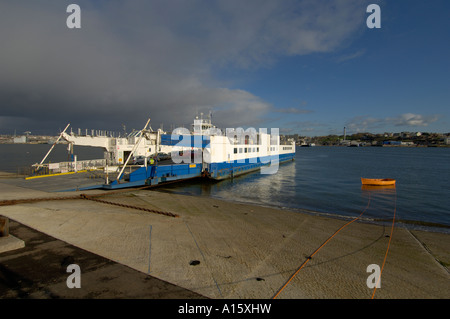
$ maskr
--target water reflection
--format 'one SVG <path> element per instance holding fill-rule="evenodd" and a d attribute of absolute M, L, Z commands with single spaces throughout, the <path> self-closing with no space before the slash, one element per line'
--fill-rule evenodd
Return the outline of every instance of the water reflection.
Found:
<path fill-rule="evenodd" d="M 375 193 L 381 193 L 386 192 L 391 193 L 392 190 L 395 190 L 396 186 L 394 185 L 379 186 L 369 185 L 362 185 L 361 188 L 364 191 L 370 192 L 372 191 Z"/>
<path fill-rule="evenodd" d="M 236 200 L 244 202 L 253 202 L 265 204 L 271 204 L 277 206 L 283 206 L 286 194 L 292 194 L 295 186 L 296 174 L 297 174 L 295 165 L 292 163 L 279 166 L 277 174 L 268 175 L 255 172 L 240 176 L 236 178 L 215 183 L 210 185 L 210 193 L 219 198 Z"/>
<path fill-rule="evenodd" d="M 365 216 L 381 221 L 388 220 L 392 221 L 396 212 L 397 198 L 397 193 L 395 185 L 383 186 L 361 185 L 361 191 L 362 197 L 367 198 L 370 202 L 366 211 Z"/>

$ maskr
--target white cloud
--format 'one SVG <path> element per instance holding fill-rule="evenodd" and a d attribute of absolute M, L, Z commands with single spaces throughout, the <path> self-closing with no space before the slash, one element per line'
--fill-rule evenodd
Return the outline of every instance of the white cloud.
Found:
<path fill-rule="evenodd" d="M 349 132 L 362 132 L 371 130 L 376 129 L 382 126 L 385 121 L 382 119 L 364 116 L 353 117 L 349 122 L 346 123 L 346 127 Z"/>
<path fill-rule="evenodd" d="M 418 114 L 409 113 L 405 113 L 395 118 L 387 118 L 387 121 L 395 125 L 396 126 L 425 126 L 425 127 L 434 122 L 438 120 L 438 116 L 436 115 L 430 116 L 426 116 Z"/>
<path fill-rule="evenodd" d="M 377 118 L 366 116 L 361 116 L 355 117 L 350 120 L 346 123 L 347 130 L 350 132 L 364 132 L 376 130 L 381 129 L 386 130 L 390 129 L 392 125 L 396 127 L 414 128 L 415 127 L 425 127 L 434 122 L 438 120 L 439 117 L 436 115 L 425 115 L 409 113 L 405 113 L 399 115 L 395 117 Z"/>
<path fill-rule="evenodd" d="M 293 107 L 288 107 L 290 108 L 277 108 L 272 110 L 275 112 L 292 114 L 307 114 L 312 113 L 315 111 L 305 109 L 301 109 Z"/>
<path fill-rule="evenodd" d="M 357 51 L 356 52 L 341 56 L 336 59 L 338 63 L 344 62 L 355 59 L 359 57 L 360 57 L 365 54 L 365 50 L 363 49 Z"/>

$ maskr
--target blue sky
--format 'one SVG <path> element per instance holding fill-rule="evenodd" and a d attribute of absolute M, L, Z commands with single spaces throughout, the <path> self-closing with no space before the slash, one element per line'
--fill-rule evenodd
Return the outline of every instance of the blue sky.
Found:
<path fill-rule="evenodd" d="M 344 125 L 349 134 L 359 132 L 382 132 L 421 131 L 446 133 L 450 131 L 450 43 L 450 2 L 443 0 L 420 1 L 416 0 L 246 0 L 88 1 L 23 0 L 0 2 L 0 134 L 29 130 L 35 134 L 55 134 L 69 122 L 73 128 L 122 131 L 122 123 L 129 128 L 141 128 L 149 117 L 154 130 L 164 124 L 164 129 L 190 125 L 196 114 L 213 112 L 213 120 L 220 127 L 280 128 L 280 132 L 312 136 L 342 133 Z M 366 6 L 373 2 L 381 7 L 381 29 L 369 29 L 366 25 Z M 67 29 L 67 5 L 77 3 L 81 9 L 81 29 Z"/>
<path fill-rule="evenodd" d="M 380 2 L 382 25 L 381 29 L 370 29 L 361 24 L 362 31 L 352 36 L 350 44 L 339 49 L 324 53 L 315 53 L 304 56 L 285 57 L 277 61 L 273 67 L 265 69 L 259 69 L 247 75 L 249 80 L 242 87 L 285 111 L 282 113 L 272 112 L 269 117 L 272 121 L 277 118 L 280 128 L 286 128 L 286 132 L 293 132 L 306 135 L 342 134 L 344 125 L 348 132 L 373 132 L 428 131 L 446 133 L 450 131 L 450 60 L 450 20 L 448 16 L 450 9 L 450 3 L 445 1 L 390 1 Z M 239 78 L 239 73 L 231 75 Z"/>

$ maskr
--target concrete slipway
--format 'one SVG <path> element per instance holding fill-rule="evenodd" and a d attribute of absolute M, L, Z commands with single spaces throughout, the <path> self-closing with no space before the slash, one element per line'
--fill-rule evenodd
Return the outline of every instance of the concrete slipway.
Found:
<path fill-rule="evenodd" d="M 134 277 L 124 270 L 122 288 L 133 281 L 124 278 L 134 278 L 141 284 L 144 277 L 151 278 L 153 287 L 162 282 L 169 284 L 160 291 L 179 291 L 179 298 L 249 298 L 268 299 L 274 296 L 303 262 L 337 230 L 348 221 L 309 214 L 230 202 L 209 198 L 171 194 L 156 190 L 129 190 L 125 192 L 106 195 L 101 198 L 113 203 L 173 213 L 175 217 L 90 200 L 76 199 L 38 201 L 0 206 L 0 214 L 11 219 L 11 234 L 24 239 L 26 247 L 15 250 L 15 254 L 25 253 L 42 240 L 42 246 L 67 245 L 71 247 L 61 255 L 80 263 L 83 281 L 86 287 L 98 285 L 103 277 L 122 279 L 122 270 L 116 269 L 113 276 L 101 276 L 90 270 L 114 262 L 115 267 L 137 270 L 140 275 Z M 370 299 L 373 291 L 367 286 L 368 264 L 382 265 L 389 239 L 390 227 L 356 222 L 344 229 L 324 246 L 280 293 L 276 298 L 347 298 Z M 447 234 L 416 231 L 395 227 L 382 277 L 381 288 L 377 289 L 375 298 L 450 298 L 450 276 L 447 268 L 450 263 L 450 240 Z M 60 179 L 56 177 L 46 181 L 26 181 L 16 178 L 0 179 L 0 200 L 73 196 L 82 192 L 55 193 L 56 188 L 67 188 L 68 178 Z M 55 274 L 54 284 L 34 283 L 46 287 L 47 293 L 65 297 L 65 275 Z M 174 296 L 169 293 L 142 293 L 141 298 L 169 298 Z M 34 240 L 24 233 L 41 232 L 58 240 L 40 239 Z M 0 266 L 6 268 L 12 252 L 0 253 Z M 81 298 L 100 298 L 105 295 L 79 291 Z M 33 251 L 34 261 L 45 260 L 46 251 Z M 80 248 L 89 258 L 78 258 L 76 251 Z M 103 291 L 113 290 L 113 285 L 102 283 Z M 136 298 L 125 293 L 113 297 Z M 85 194 L 98 194 L 106 191 L 86 191 Z M 82 181 L 82 176 L 74 177 L 81 183 L 88 183 L 93 181 Z"/>

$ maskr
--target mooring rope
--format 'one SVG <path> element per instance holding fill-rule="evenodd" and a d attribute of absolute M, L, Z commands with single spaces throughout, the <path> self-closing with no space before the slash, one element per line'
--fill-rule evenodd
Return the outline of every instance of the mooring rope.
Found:
<path fill-rule="evenodd" d="M 280 294 L 287 286 L 290 283 L 312 258 L 321 249 L 335 236 L 343 229 L 357 220 L 361 218 L 362 215 L 366 212 L 370 205 L 371 200 L 370 191 L 369 196 L 368 202 L 366 208 L 362 211 L 360 215 L 342 226 L 334 233 L 321 245 L 309 256 L 307 258 L 300 266 L 290 277 L 286 282 L 277 292 L 273 297 L 275 300 Z M 396 215 L 396 210 L 397 194 L 395 189 L 394 206 L 394 212 L 388 244 L 384 257 L 383 263 L 381 268 L 379 277 L 375 286 L 372 294 L 371 299 L 374 299 L 375 293 L 378 285 L 381 279 L 381 277 L 387 258 L 393 234 Z"/>
<path fill-rule="evenodd" d="M 385 265 L 391 242 L 393 233 L 395 220 L 396 216 L 397 196 L 397 193 L 395 188 L 394 196 L 395 194 L 394 203 L 394 212 L 392 222 L 391 230 L 390 234 L 387 248 L 385 254 L 379 277 L 375 286 L 373 292 L 371 299 L 374 299 L 375 293 L 378 285 L 381 279 L 381 276 Z"/>
<path fill-rule="evenodd" d="M 161 211 L 148 208 L 130 205 L 119 203 L 112 202 L 92 197 L 85 194 L 81 194 L 80 196 L 81 198 L 98 202 L 122 207 L 134 209 L 145 211 L 158 214 L 165 215 L 171 217 L 179 217 L 179 215 L 169 212 Z"/>
<path fill-rule="evenodd" d="M 273 299 L 276 299 L 279 295 L 287 286 L 297 275 L 312 258 L 321 249 L 335 236 L 343 229 L 357 220 L 362 216 L 369 207 L 370 205 L 371 199 L 370 192 L 368 202 L 366 207 L 361 213 L 359 216 L 348 222 L 341 227 L 334 233 L 309 256 L 307 258 L 300 266 L 290 277 L 286 282 L 277 292 L 273 297 Z"/>
<path fill-rule="evenodd" d="M 44 201 L 67 200 L 71 200 L 84 199 L 91 200 L 103 203 L 127 208 L 140 210 L 163 215 L 171 217 L 180 217 L 177 214 L 148 208 L 124 204 L 112 202 L 103 200 L 97 198 L 100 197 L 119 194 L 133 191 L 137 191 L 146 189 L 153 188 L 160 186 L 164 186 L 168 184 L 172 184 L 180 181 L 176 180 L 174 181 L 170 181 L 163 184 L 150 185 L 146 185 L 138 188 L 129 188 L 113 191 L 97 194 L 90 194 L 92 195 L 83 194 L 61 197 L 54 197 L 32 198 L 25 199 L 7 200 L 0 200 L 0 206 L 7 206 L 28 203 L 39 202 Z"/>

